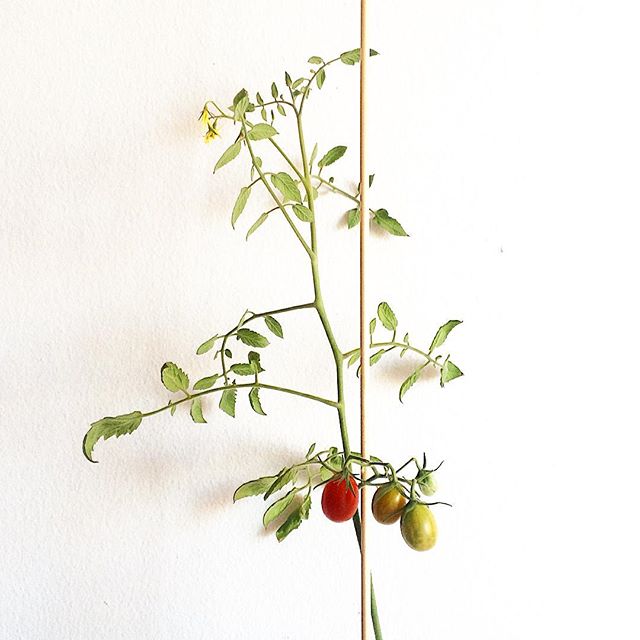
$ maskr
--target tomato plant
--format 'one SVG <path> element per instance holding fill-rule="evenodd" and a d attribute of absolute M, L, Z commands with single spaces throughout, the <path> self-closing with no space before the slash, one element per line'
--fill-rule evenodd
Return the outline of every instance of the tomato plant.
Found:
<path fill-rule="evenodd" d="M 234 501 L 253 495 L 271 501 L 261 518 L 265 527 L 276 524 L 275 538 L 281 543 L 309 517 L 314 489 L 323 487 L 322 510 L 333 521 L 353 520 L 355 533 L 360 542 L 359 488 L 364 485 L 379 487 L 373 506 L 375 519 L 387 523 L 397 520 L 397 508 L 409 496 L 400 522 L 403 535 L 412 548 L 427 548 L 435 542 L 435 521 L 428 507 L 418 502 L 417 491 L 429 496 L 435 489 L 424 455 L 421 465 L 414 457 L 398 468 L 390 462 L 374 456 L 364 458 L 351 450 L 347 420 L 347 404 L 344 381 L 345 369 L 361 362 L 360 348 L 345 349 L 339 343 L 323 297 L 320 258 L 323 240 L 315 219 L 326 195 L 346 200 L 351 208 L 344 212 L 344 228 L 355 228 L 363 215 L 389 239 L 408 237 L 403 225 L 384 208 L 360 210 L 360 189 L 334 179 L 334 164 L 347 153 L 346 145 L 334 145 L 321 154 L 317 143 L 309 155 L 303 117 L 309 96 L 323 88 L 330 67 L 360 63 L 360 49 L 353 49 L 328 60 L 313 55 L 308 61 L 312 69 L 295 79 L 284 73 L 284 88 L 272 82 L 266 100 L 258 91 L 253 99 L 245 88 L 240 90 L 226 108 L 209 99 L 200 113 L 205 143 L 228 135 L 229 146 L 219 155 L 213 173 L 242 157 L 248 170 L 231 211 L 231 225 L 234 229 L 252 215 L 246 234 L 247 241 L 272 218 L 279 216 L 310 273 L 308 296 L 300 303 L 259 311 L 245 310 L 234 325 L 215 332 L 197 348 L 196 354 L 204 357 L 208 373 L 194 382 L 176 362 L 165 362 L 160 369 L 160 381 L 171 395 L 167 403 L 146 412 L 138 410 L 94 421 L 83 439 L 83 455 L 92 462 L 97 441 L 134 433 L 144 420 L 166 411 L 173 415 L 180 406 L 188 406 L 192 422 L 206 424 L 217 407 L 226 417 L 235 418 L 240 396 L 257 416 L 266 416 L 263 396 L 274 393 L 286 394 L 324 405 L 336 417 L 340 444 L 317 452 L 313 444 L 302 460 L 279 471 L 242 484 L 234 494 Z M 283 385 L 263 363 L 270 346 L 286 339 L 282 321 L 304 310 L 314 312 L 324 333 L 335 376 L 334 391 L 329 398 L 309 390 Z M 369 325 L 371 367 L 383 359 L 409 354 L 413 368 L 398 389 L 400 403 L 412 387 L 429 372 L 437 372 L 441 388 L 464 374 L 442 349 L 452 330 L 462 321 L 450 319 L 438 328 L 429 345 L 416 346 L 406 331 L 401 339 L 398 319 L 388 302 L 382 301 Z M 292 147 L 276 127 L 286 115 L 296 126 L 281 129 L 295 131 Z M 372 589 L 372 616 L 376 640 L 382 638 Z M 413 463 L 416 475 L 402 475 L 402 470 Z M 303 351 L 299 344 L 289 348 L 296 357 Z M 255 277 L 265 277 L 266 268 L 261 266 Z M 309 362 L 318 356 L 310 353 Z"/>
<path fill-rule="evenodd" d="M 334 522 L 344 522 L 350 520 L 354 515 L 358 509 L 359 497 L 359 488 L 357 482 L 351 474 L 346 475 L 339 473 L 326 483 L 322 492 L 321 505 L 323 512 L 328 519 Z"/>

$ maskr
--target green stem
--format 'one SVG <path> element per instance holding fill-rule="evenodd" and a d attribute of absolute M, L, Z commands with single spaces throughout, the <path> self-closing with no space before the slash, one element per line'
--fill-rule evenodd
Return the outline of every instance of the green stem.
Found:
<path fill-rule="evenodd" d="M 258 388 L 267 389 L 297 396 L 316 401 L 332 407 L 337 407 L 337 403 L 332 400 L 315 395 L 284 387 L 262 383 L 253 383 L 232 384 L 210 389 L 195 393 L 189 395 L 168 405 L 164 406 L 152 411 L 142 414 L 143 418 L 151 416 L 160 413 L 185 402 L 214 393 L 231 389 Z"/>
<path fill-rule="evenodd" d="M 427 362 L 441 369 L 443 365 L 439 362 L 431 357 L 428 353 L 410 345 L 397 342 L 392 341 L 388 342 L 371 343 L 370 348 L 381 348 L 388 347 L 406 349 L 420 355 L 425 358 Z M 358 352 L 360 348 L 355 348 L 343 354 L 343 358 L 346 359 Z"/>

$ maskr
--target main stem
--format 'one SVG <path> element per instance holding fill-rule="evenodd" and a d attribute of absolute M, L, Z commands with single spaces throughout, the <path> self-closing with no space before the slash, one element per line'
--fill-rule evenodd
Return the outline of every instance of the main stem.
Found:
<path fill-rule="evenodd" d="M 326 311 L 322 294 L 319 267 L 317 232 L 315 216 L 315 206 L 311 181 L 310 169 L 308 161 L 300 111 L 296 111 L 296 116 L 299 141 L 304 173 L 303 183 L 307 198 L 307 205 L 314 215 L 310 224 L 311 242 L 311 250 L 310 259 L 314 291 L 314 304 L 332 352 L 335 366 L 337 394 L 337 408 L 343 450 L 346 458 L 350 455 L 351 451 L 347 426 L 344 387 L 344 355 L 339 347 Z M 372 578 L 371 579 L 371 616 L 376 640 L 382 640 L 382 636 Z M 361 528 L 360 515 L 357 510 L 352 520 L 359 547 L 361 543 Z"/>

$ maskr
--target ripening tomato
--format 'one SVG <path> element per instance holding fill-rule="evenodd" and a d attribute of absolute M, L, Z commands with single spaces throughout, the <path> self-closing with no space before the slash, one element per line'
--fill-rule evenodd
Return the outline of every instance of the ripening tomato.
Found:
<path fill-rule="evenodd" d="M 374 517 L 379 523 L 386 524 L 392 524 L 398 521 L 407 502 L 406 498 L 402 493 L 394 482 L 390 482 L 380 486 L 376 491 L 373 497 L 372 504 L 372 510 Z"/>
<path fill-rule="evenodd" d="M 404 509 L 401 520 L 401 532 L 404 539 L 408 546 L 417 551 L 425 551 L 430 549 L 435 545 L 437 538 L 437 525 L 431 509 L 426 505 L 415 502 L 410 502 Z"/>
<path fill-rule="evenodd" d="M 356 482 L 352 475 L 348 474 L 348 480 L 344 477 L 342 473 L 337 473 L 324 487 L 321 502 L 322 509 L 326 517 L 335 522 L 343 522 L 351 519 L 357 510 L 359 499 L 358 487 Z"/>

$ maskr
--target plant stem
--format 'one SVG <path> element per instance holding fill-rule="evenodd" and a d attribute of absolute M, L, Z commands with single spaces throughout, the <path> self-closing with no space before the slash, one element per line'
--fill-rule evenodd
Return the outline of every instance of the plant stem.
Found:
<path fill-rule="evenodd" d="M 227 384 L 221 387 L 214 388 L 187 395 L 186 397 L 152 411 L 142 414 L 143 418 L 151 416 L 160 413 L 185 402 L 213 393 L 224 391 L 230 389 L 255 388 L 260 388 L 277 391 L 288 394 L 294 395 L 319 402 L 326 405 L 337 408 L 337 403 L 332 400 L 315 395 L 284 387 L 268 384 L 251 382 L 253 383 L 231 384 Z"/>
<path fill-rule="evenodd" d="M 408 344 L 391 341 L 389 342 L 370 343 L 370 348 L 379 348 L 388 347 L 406 349 L 420 355 L 425 358 L 427 362 L 439 368 L 442 368 L 442 364 L 433 358 L 426 352 Z M 343 358 L 348 358 L 359 351 L 359 348 L 355 348 L 343 354 Z"/>

